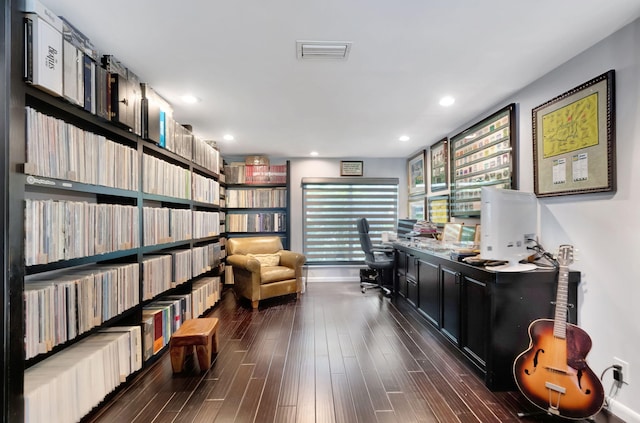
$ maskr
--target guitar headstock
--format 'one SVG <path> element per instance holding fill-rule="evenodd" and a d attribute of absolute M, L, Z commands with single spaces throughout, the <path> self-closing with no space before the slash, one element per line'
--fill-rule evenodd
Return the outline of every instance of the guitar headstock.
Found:
<path fill-rule="evenodd" d="M 574 253 L 573 246 L 569 245 L 560 245 L 557 259 L 560 266 L 566 267 L 573 263 Z"/>

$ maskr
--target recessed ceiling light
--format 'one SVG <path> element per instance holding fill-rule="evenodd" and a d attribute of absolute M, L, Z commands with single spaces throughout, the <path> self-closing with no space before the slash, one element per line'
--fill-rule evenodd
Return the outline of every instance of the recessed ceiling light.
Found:
<path fill-rule="evenodd" d="M 311 153 L 310 151 L 310 156 L 314 156 L 314 157 L 319 155 L 320 154 L 316 151 L 312 151 Z"/>
<path fill-rule="evenodd" d="M 453 103 L 454 105 L 455 100 L 453 97 L 449 96 L 444 96 L 439 102 L 440 105 L 446 107 L 451 106 Z"/>
<path fill-rule="evenodd" d="M 189 94 L 181 96 L 181 100 L 185 103 L 190 104 L 194 104 L 199 102 L 201 100 L 197 97 Z"/>
<path fill-rule="evenodd" d="M 232 141 L 234 140 L 234 136 L 230 134 L 227 134 L 223 136 L 223 139 L 227 141 Z"/>
<path fill-rule="evenodd" d="M 410 138 L 410 137 L 406 135 L 404 135 L 399 137 L 399 141 L 405 142 L 411 139 Z"/>

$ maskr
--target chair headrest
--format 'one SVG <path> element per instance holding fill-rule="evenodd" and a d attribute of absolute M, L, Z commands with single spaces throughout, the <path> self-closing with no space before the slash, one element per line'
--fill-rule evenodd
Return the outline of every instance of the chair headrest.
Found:
<path fill-rule="evenodd" d="M 369 226 L 368 222 L 366 218 L 359 218 L 357 222 L 358 232 L 361 233 L 368 233 L 369 231 Z"/>

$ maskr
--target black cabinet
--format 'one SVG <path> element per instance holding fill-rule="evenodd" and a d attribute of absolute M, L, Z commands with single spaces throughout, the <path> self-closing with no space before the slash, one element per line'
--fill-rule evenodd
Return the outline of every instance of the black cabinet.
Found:
<path fill-rule="evenodd" d="M 557 281 L 558 272 L 554 270 L 540 270 L 518 273 L 500 273 L 454 261 L 443 255 L 435 254 L 400 244 L 395 244 L 398 267 L 406 263 L 406 274 L 401 274 L 408 280 L 418 281 L 416 287 L 409 289 L 403 294 L 411 305 L 453 345 L 462 352 L 474 369 L 480 373 L 488 387 L 493 390 L 512 390 L 516 388 L 512 373 L 513 362 L 519 353 L 527 349 L 529 342 L 528 327 L 531 322 L 540 318 L 554 318 Z M 577 287 L 580 280 L 580 272 L 570 272 L 568 291 L 568 322 L 577 324 Z M 411 290 L 417 290 L 417 297 L 412 297 Z M 399 277 L 402 271 L 396 270 Z"/>

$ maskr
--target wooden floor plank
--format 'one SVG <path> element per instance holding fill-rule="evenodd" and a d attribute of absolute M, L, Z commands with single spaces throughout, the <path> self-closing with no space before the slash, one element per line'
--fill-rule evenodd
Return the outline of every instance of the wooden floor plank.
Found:
<path fill-rule="evenodd" d="M 229 388 L 228 392 L 225 396 L 219 411 L 216 417 L 216 421 L 223 423 L 235 422 L 234 421 L 240 405 L 244 399 L 254 367 L 254 365 L 240 365 Z"/>

